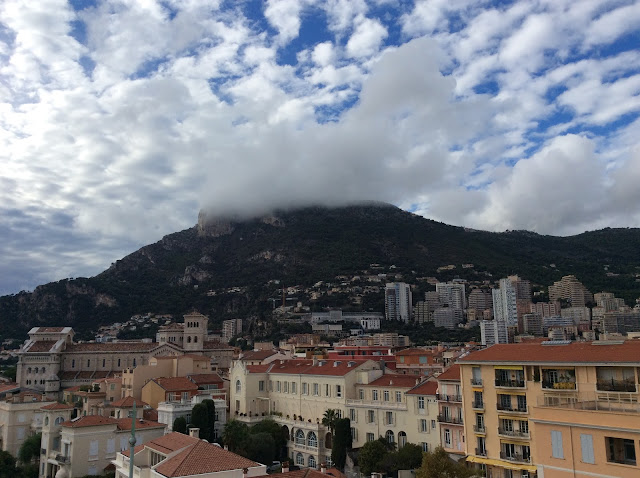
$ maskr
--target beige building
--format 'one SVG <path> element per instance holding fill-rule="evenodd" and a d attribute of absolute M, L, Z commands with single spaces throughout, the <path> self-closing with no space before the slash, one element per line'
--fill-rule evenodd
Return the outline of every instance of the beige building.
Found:
<path fill-rule="evenodd" d="M 0 402 L 0 449 L 9 452 L 15 457 L 20 447 L 26 438 L 41 431 L 43 420 L 42 406 L 54 402 L 45 400 L 41 394 L 37 393 L 22 392 L 8 397 Z"/>
<path fill-rule="evenodd" d="M 47 429 L 43 430 L 42 447 L 43 455 L 41 461 L 40 478 L 54 478 L 61 468 L 65 471 L 66 477 L 71 478 L 93 475 L 103 474 L 106 468 L 116 456 L 116 452 L 129 447 L 128 441 L 131 434 L 132 421 L 129 417 L 119 419 L 95 415 L 82 417 L 58 423 L 60 416 L 71 412 L 60 409 L 45 410 L 45 423 L 49 419 Z M 135 428 L 136 443 L 140 444 L 151 439 L 163 436 L 166 425 L 141 419 L 136 419 Z"/>
<path fill-rule="evenodd" d="M 439 412 L 438 417 L 440 432 L 440 445 L 455 458 L 459 459 L 466 453 L 464 427 L 464 415 L 462 405 L 462 392 L 460 380 L 460 366 L 456 364 L 452 366 L 446 371 L 437 377 L 438 389 L 437 399 Z"/>
<path fill-rule="evenodd" d="M 549 299 L 551 302 L 556 301 L 565 300 L 569 302 L 572 307 L 585 307 L 587 303 L 593 302 L 593 294 L 573 275 L 563 276 L 560 281 L 555 282 L 553 285 L 549 286 Z"/>
<path fill-rule="evenodd" d="M 182 477 L 215 478 L 248 478 L 266 475 L 266 465 L 258 463 L 230 452 L 218 446 L 196 438 L 178 433 L 172 433 L 146 442 L 136 447 L 134 457 L 134 476 L 138 478 L 178 478 Z M 115 467 L 115 478 L 127 478 L 129 474 L 129 450 L 117 454 L 113 463 Z"/>
<path fill-rule="evenodd" d="M 152 379 L 143 386 L 141 394 L 142 400 L 148 403 L 152 408 L 157 409 L 159 402 L 183 400 L 188 401 L 198 393 L 198 386 L 187 377 L 161 377 Z"/>
<path fill-rule="evenodd" d="M 534 476 L 549 478 L 590 477 L 639 477 L 640 409 L 638 384 L 640 363 L 640 341 L 601 342 L 527 342 L 519 344 L 499 345 L 473 353 L 460 359 L 466 441 L 468 460 L 485 468 L 488 476 L 495 478 Z"/>

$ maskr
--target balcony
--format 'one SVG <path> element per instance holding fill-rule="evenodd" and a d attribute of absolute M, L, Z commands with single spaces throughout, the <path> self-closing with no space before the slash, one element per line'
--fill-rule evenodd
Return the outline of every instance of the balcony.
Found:
<path fill-rule="evenodd" d="M 480 401 L 473 401 L 472 404 L 472 408 L 475 410 L 484 410 L 484 403 Z"/>
<path fill-rule="evenodd" d="M 503 411 L 511 413 L 523 414 L 527 414 L 528 412 L 528 406 L 514 408 L 509 405 L 505 405 L 500 403 L 497 403 L 496 407 L 498 411 Z"/>
<path fill-rule="evenodd" d="M 611 380 L 605 381 L 597 381 L 596 391 L 612 392 L 616 392 L 637 393 L 637 384 L 629 381 Z"/>
<path fill-rule="evenodd" d="M 439 422 L 459 425 L 463 425 L 463 421 L 462 418 L 458 418 L 444 415 L 440 414 L 437 418 Z"/>
<path fill-rule="evenodd" d="M 500 452 L 500 458 L 504 460 L 519 463 L 523 463 L 527 464 L 531 463 L 531 459 L 530 456 L 525 456 L 521 454 L 508 454 L 504 452 Z"/>
<path fill-rule="evenodd" d="M 58 463 L 63 464 L 70 464 L 71 462 L 70 457 L 65 455 L 59 454 L 58 453 L 55 457 L 55 459 Z"/>
<path fill-rule="evenodd" d="M 483 385 L 483 380 L 480 378 L 471 378 L 470 381 L 472 386 L 478 387 L 482 387 Z"/>
<path fill-rule="evenodd" d="M 486 458 L 487 454 L 486 449 L 483 449 L 475 448 L 475 455 L 478 456 L 485 456 Z"/>
<path fill-rule="evenodd" d="M 530 439 L 530 435 L 529 431 L 525 432 L 518 430 L 507 430 L 501 427 L 498 427 L 498 435 L 505 437 L 514 438 L 526 439 Z"/>
<path fill-rule="evenodd" d="M 486 434 L 486 429 L 484 425 L 477 425 L 477 424 L 473 426 L 473 429 L 475 433 L 484 434 Z"/>
<path fill-rule="evenodd" d="M 578 388 L 575 382 L 567 381 L 568 382 L 548 381 L 542 381 L 542 388 L 544 389 L 564 391 L 574 391 Z"/>
<path fill-rule="evenodd" d="M 462 402 L 462 396 L 460 395 L 454 395 L 436 394 L 436 397 L 438 401 L 449 402 Z"/>
<path fill-rule="evenodd" d="M 496 379 L 495 382 L 495 386 L 497 387 L 508 388 L 523 388 L 525 387 L 525 383 L 524 379 L 507 380 L 503 379 Z"/>
<path fill-rule="evenodd" d="M 399 402 L 372 401 L 353 399 L 346 399 L 346 406 L 356 407 L 360 407 L 384 409 L 403 410 L 405 411 L 408 410 L 407 403 Z"/>

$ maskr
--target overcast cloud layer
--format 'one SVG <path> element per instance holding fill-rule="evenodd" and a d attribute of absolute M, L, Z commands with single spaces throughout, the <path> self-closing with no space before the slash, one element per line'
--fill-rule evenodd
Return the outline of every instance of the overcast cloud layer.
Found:
<path fill-rule="evenodd" d="M 565 0 L 498 2 L 471 0 L 388 1 L 336 0 L 205 1 L 201 0 L 127 0 L 107 2 L 2 0 L 0 7 L 0 293 L 16 292 L 52 280 L 98 273 L 118 258 L 168 233 L 194 225 L 200 207 L 243 213 L 310 203 L 336 204 L 365 199 L 382 200 L 447 223 L 491 230 L 528 229 L 541 233 L 565 235 L 608 226 L 640 226 L 640 3 L 632 1 Z"/>

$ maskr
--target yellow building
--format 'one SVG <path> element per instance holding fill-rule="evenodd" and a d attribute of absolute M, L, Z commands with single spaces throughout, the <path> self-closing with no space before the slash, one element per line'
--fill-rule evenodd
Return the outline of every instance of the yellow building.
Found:
<path fill-rule="evenodd" d="M 638 368 L 640 364 L 640 341 L 601 342 L 554 342 L 550 341 L 500 345 L 472 353 L 460 360 L 466 442 L 468 461 L 483 466 L 491 478 L 510 478 L 532 476 L 548 478 L 591 477 L 640 477 L 638 458 L 640 454 L 640 405 L 638 401 Z"/>

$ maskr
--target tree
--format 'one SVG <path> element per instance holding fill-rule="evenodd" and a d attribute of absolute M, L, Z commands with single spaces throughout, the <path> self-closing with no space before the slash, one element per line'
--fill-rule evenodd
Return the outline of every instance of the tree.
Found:
<path fill-rule="evenodd" d="M 438 447 L 432 452 L 423 453 L 422 465 L 416 472 L 416 478 L 465 478 L 478 476 L 475 470 L 470 469 L 463 465 L 453 461 L 442 447 Z"/>
<path fill-rule="evenodd" d="M 282 458 L 283 452 L 287 442 L 287 437 L 283 434 L 283 430 L 281 426 L 277 424 L 272 418 L 267 418 L 252 426 L 249 431 L 252 435 L 262 433 L 268 433 L 273 438 L 274 448 L 274 456 L 277 458 Z M 285 455 L 286 451 L 284 451 Z"/>
<path fill-rule="evenodd" d="M 246 441 L 245 448 L 243 455 L 252 460 L 260 463 L 271 464 L 275 457 L 275 443 L 271 433 L 261 432 L 249 435 Z"/>
<path fill-rule="evenodd" d="M 407 443 L 396 452 L 397 456 L 398 469 L 416 469 L 420 467 L 422 462 L 423 457 L 423 453 L 422 449 L 419 445 L 411 443 Z"/>
<path fill-rule="evenodd" d="M 8 452 L 0 449 L 0 478 L 13 478 L 17 475 L 16 465 L 16 461 L 14 457 Z"/>
<path fill-rule="evenodd" d="M 249 435 L 249 431 L 247 425 L 236 420 L 231 420 L 225 424 L 222 437 L 224 444 L 227 445 L 229 450 L 235 453 L 239 453 L 244 450 Z"/>
<path fill-rule="evenodd" d="M 337 468 L 344 469 L 345 463 L 346 463 L 347 451 L 351 449 L 352 443 L 352 439 L 350 421 L 347 417 L 343 419 L 337 419 L 335 423 L 335 432 L 333 440 L 331 456 L 332 460 Z"/>
<path fill-rule="evenodd" d="M 207 404 L 200 403 L 195 405 L 192 411 L 191 423 L 192 427 L 199 428 L 199 437 L 208 440 L 211 433 L 211 427 L 209 421 L 209 417 Z"/>
<path fill-rule="evenodd" d="M 187 423 L 185 418 L 183 417 L 178 417 L 174 420 L 173 425 L 173 430 L 174 432 L 178 432 L 183 434 L 187 434 Z"/>
<path fill-rule="evenodd" d="M 324 413 L 322 420 L 322 424 L 330 429 L 332 436 L 335 434 L 335 426 L 336 422 L 339 418 L 337 411 L 334 409 L 327 409 Z"/>
<path fill-rule="evenodd" d="M 216 438 L 215 435 L 215 404 L 213 400 L 209 399 L 206 399 L 201 402 L 206 405 L 207 409 L 208 422 L 209 428 L 209 436 L 204 437 L 210 442 L 214 442 Z M 202 433 L 200 436 L 202 437 Z"/>
<path fill-rule="evenodd" d="M 18 454 L 18 460 L 24 464 L 30 464 L 35 460 L 39 459 L 40 455 L 41 445 L 41 441 L 42 435 L 38 433 L 27 438 L 22 444 L 19 449 Z"/>
<path fill-rule="evenodd" d="M 358 463 L 360 468 L 360 472 L 366 476 L 370 476 L 374 472 L 378 472 L 382 470 L 382 462 L 388 451 L 387 447 L 379 440 L 376 440 L 365 443 L 360 449 L 358 456 Z"/>

